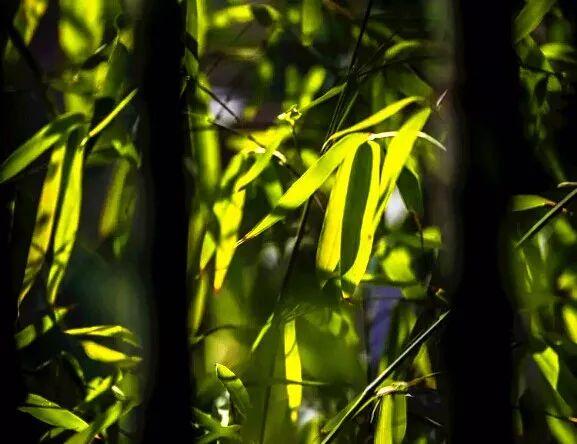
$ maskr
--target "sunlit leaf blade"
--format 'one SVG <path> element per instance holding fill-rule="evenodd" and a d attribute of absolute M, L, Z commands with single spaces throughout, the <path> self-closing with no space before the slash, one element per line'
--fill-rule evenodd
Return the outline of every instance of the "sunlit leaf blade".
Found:
<path fill-rule="evenodd" d="M 19 350 L 26 347 L 36 340 L 40 336 L 52 329 L 54 326 L 54 320 L 58 321 L 64 317 L 69 310 L 70 309 L 61 307 L 62 308 L 56 308 L 53 313 L 42 316 L 39 322 L 28 325 L 16 333 L 15 338 L 16 345 Z"/>
<path fill-rule="evenodd" d="M 120 114 L 120 112 L 126 108 L 137 94 L 138 90 L 134 89 L 123 99 L 97 124 L 89 132 L 87 138 L 92 138 L 99 134 L 103 130 Z"/>
<path fill-rule="evenodd" d="M 70 60 L 76 63 L 80 63 L 94 53 L 100 44 L 102 39 L 104 30 L 103 17 L 105 6 L 104 0 L 96 0 L 84 3 L 76 0 L 59 0 L 60 15 L 59 34 L 60 44 L 63 50 Z"/>
<path fill-rule="evenodd" d="M 22 286 L 18 300 L 20 304 L 27 295 L 44 263 L 51 239 L 52 231 L 56 215 L 59 192 L 61 184 L 64 157 L 66 149 L 64 144 L 53 149 L 44 181 L 36 214 L 36 220 L 32 234 L 26 264 Z"/>
<path fill-rule="evenodd" d="M 349 180 L 353 163 L 357 150 L 351 150 L 339 168 L 331 193 L 318 243 L 316 257 L 316 265 L 322 281 L 326 281 L 332 274 L 335 270 L 340 259 L 341 251 L 341 237 L 343 221 L 343 216 L 346 203 Z"/>
<path fill-rule="evenodd" d="M 248 393 L 241 380 L 229 369 L 226 366 L 216 363 L 216 373 L 217 377 L 229 393 L 234 406 L 242 418 L 246 418 L 247 413 L 250 407 L 250 399 Z"/>
<path fill-rule="evenodd" d="M 373 221 L 379 197 L 380 157 L 381 148 L 376 142 L 370 141 L 358 148 L 352 166 L 347 190 L 347 194 L 343 217 L 341 239 L 341 272 L 343 297 L 347 299 L 351 298 L 358 284 L 361 280 L 366 270 L 370 258 L 373 241 Z"/>
<path fill-rule="evenodd" d="M 577 196 L 577 189 L 574 189 L 569 193 L 551 209 L 529 229 L 521 238 L 515 245 L 517 248 L 521 247 L 524 243 L 538 232 L 558 214 L 563 210 L 563 208 Z"/>
<path fill-rule="evenodd" d="M 317 98 L 313 100 L 298 110 L 303 114 L 307 111 L 323 103 L 340 94 L 344 88 L 346 84 L 342 84 L 334 87 L 330 89 Z"/>
<path fill-rule="evenodd" d="M 50 268 L 48 279 L 48 300 L 54 304 L 60 283 L 64 275 L 76 238 L 80 217 L 82 194 L 82 186 L 84 149 L 68 144 L 63 176 L 63 185 L 61 189 L 60 206 L 54 234 L 53 247 L 53 262 Z"/>
<path fill-rule="evenodd" d="M 30 393 L 27 397 L 23 406 L 19 407 L 20 411 L 28 413 L 43 422 L 56 427 L 78 431 L 84 430 L 88 425 L 84 420 L 70 411 L 59 406 L 59 405 L 48 400 L 39 395 Z"/>
<path fill-rule="evenodd" d="M 65 333 L 74 336 L 82 336 L 108 338 L 117 338 L 122 340 L 127 343 L 139 347 L 140 342 L 134 333 L 127 328 L 119 325 L 99 325 L 96 326 L 77 328 L 65 330 Z"/>
<path fill-rule="evenodd" d="M 541 196 L 535 195 L 514 195 L 512 201 L 512 211 L 523 211 L 545 207 L 555 206 L 555 202 Z"/>
<path fill-rule="evenodd" d="M 322 156 L 318 160 L 315 164 L 311 167 L 298 179 L 290 187 L 281 198 L 275 208 L 251 230 L 243 237 L 242 242 L 255 237 L 285 217 L 291 211 L 297 208 L 309 199 L 312 195 L 326 180 L 339 165 L 350 150 L 354 150 L 362 143 L 367 140 L 367 134 L 363 133 L 355 133 L 347 136 L 341 139 Z"/>
<path fill-rule="evenodd" d="M 88 427 L 73 436 L 66 441 L 66 444 L 84 444 L 92 442 L 94 437 L 115 423 L 116 423 L 123 413 L 123 402 L 116 402 L 98 416 L 96 418 Z"/>
<path fill-rule="evenodd" d="M 242 442 L 239 432 L 241 426 L 237 425 L 227 426 L 222 426 L 219 421 L 216 420 L 206 413 L 194 407 L 193 406 L 194 420 L 193 424 L 197 427 L 202 429 L 207 432 L 196 441 L 198 444 L 208 444 L 216 441 L 220 439 L 233 441 L 234 442 Z"/>
<path fill-rule="evenodd" d="M 301 19 L 302 37 L 303 44 L 308 46 L 312 44 L 315 35 L 322 27 L 322 5 L 321 0 L 303 0 L 302 5 Z"/>
<path fill-rule="evenodd" d="M 515 18 L 513 26 L 513 39 L 515 43 L 517 43 L 536 29 L 546 15 L 556 3 L 556 0 L 528 0 L 518 16 Z"/>
<path fill-rule="evenodd" d="M 420 131 L 417 133 L 417 137 L 427 141 L 428 142 L 446 152 L 446 148 L 441 142 L 425 132 Z M 371 135 L 371 139 L 374 140 L 384 138 L 392 138 L 398 135 L 399 131 L 388 131 L 386 132 L 378 133 Z"/>
<path fill-rule="evenodd" d="M 93 360 L 118 365 L 122 367 L 131 367 L 141 362 L 141 358 L 136 356 L 131 356 L 100 344 L 93 341 L 84 340 L 80 342 L 82 347 L 88 357 Z"/>
<path fill-rule="evenodd" d="M 385 107 L 372 115 L 352 126 L 332 134 L 327 140 L 326 144 L 343 136 L 352 133 L 364 130 L 382 122 L 387 119 L 395 115 L 409 105 L 424 100 L 420 97 L 413 96 L 413 97 L 404 98 Z"/>
<path fill-rule="evenodd" d="M 406 433 L 407 423 L 407 409 L 406 398 L 404 394 L 398 394 L 392 393 L 383 396 L 380 406 L 378 420 L 375 433 L 375 444 L 401 444 Z"/>
<path fill-rule="evenodd" d="M 285 366 L 285 376 L 288 381 L 302 381 L 302 371 L 299 350 L 296 333 L 296 320 L 291 320 L 284 325 L 284 344 Z M 296 422 L 298 418 L 298 410 L 302 402 L 303 390 L 302 384 L 286 384 L 288 403 L 292 422 Z"/>
<path fill-rule="evenodd" d="M 374 227 L 376 228 L 394 190 L 400 174 L 412 150 L 419 133 L 426 123 L 431 112 L 430 108 L 426 108 L 418 111 L 408 118 L 401 128 L 398 133 L 389 144 L 385 158 L 381 176 L 380 193 L 380 201 L 374 219 Z"/>
<path fill-rule="evenodd" d="M 84 117 L 80 114 L 67 114 L 60 116 L 45 126 L 27 141 L 16 149 L 0 166 L 0 183 L 10 179 L 23 170 L 47 150 L 57 143 L 65 143 L 67 137 L 70 132 L 84 123 Z"/>

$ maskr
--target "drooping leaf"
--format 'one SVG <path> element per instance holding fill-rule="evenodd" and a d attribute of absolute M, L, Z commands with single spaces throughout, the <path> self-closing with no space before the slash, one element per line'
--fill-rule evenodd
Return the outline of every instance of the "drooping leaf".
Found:
<path fill-rule="evenodd" d="M 379 415 L 375 433 L 375 444 L 401 444 L 405 435 L 407 426 L 407 412 L 406 395 L 392 393 L 383 396 L 380 404 Z"/>
<path fill-rule="evenodd" d="M 250 407 L 250 399 L 248 393 L 241 380 L 229 369 L 226 366 L 216 363 L 216 376 L 229 393 L 234 406 L 242 418 L 246 418 L 247 413 Z"/>
<path fill-rule="evenodd" d="M 284 325 L 284 345 L 285 367 L 285 375 L 287 380 L 301 382 L 302 380 L 302 371 L 299 350 L 296 333 L 296 320 L 291 320 Z M 292 384 L 288 383 L 286 386 L 288 399 L 288 404 L 292 421 L 296 422 L 298 418 L 298 410 L 302 402 L 303 388 L 301 384 Z"/>
<path fill-rule="evenodd" d="M 140 342 L 134 333 L 127 328 L 119 325 L 99 325 L 96 326 L 77 328 L 65 330 L 65 333 L 74 336 L 80 336 L 108 338 L 117 338 L 122 340 L 131 345 L 138 347 Z"/>
<path fill-rule="evenodd" d="M 24 348 L 31 344 L 37 338 L 50 330 L 54 327 L 54 320 L 58 321 L 64 317 L 68 313 L 69 309 L 67 308 L 62 307 L 54 309 L 54 313 L 45 315 L 36 323 L 27 326 L 16 333 L 15 338 L 16 345 L 18 349 Z"/>
<path fill-rule="evenodd" d="M 536 29 L 546 15 L 556 3 L 556 0 L 528 0 L 518 16 L 515 18 L 513 26 L 513 39 L 515 43 L 517 43 Z"/>
<path fill-rule="evenodd" d="M 373 226 L 373 220 L 377 206 L 379 196 L 380 158 L 381 147 L 374 141 L 370 141 L 358 148 L 352 166 L 348 185 L 346 202 L 344 210 L 341 237 L 341 273 L 343 297 L 347 299 L 351 298 L 358 284 L 361 280 L 366 270 L 371 255 L 374 231 Z"/>
<path fill-rule="evenodd" d="M 357 150 L 351 150 L 339 168 L 331 193 L 319 239 L 316 256 L 316 265 L 322 281 L 326 281 L 335 270 L 341 257 L 341 237 L 344 211 L 347 199 L 347 190 L 352 166 Z"/>
<path fill-rule="evenodd" d="M 347 136 L 341 139 L 322 156 L 318 160 L 315 164 L 304 173 L 300 178 L 296 180 L 280 199 L 277 205 L 270 214 L 263 219 L 251 230 L 243 237 L 242 242 L 255 237 L 285 217 L 291 211 L 297 208 L 305 202 L 325 181 L 339 165 L 349 151 L 355 149 L 362 143 L 367 140 L 367 133 L 356 133 Z"/>
<path fill-rule="evenodd" d="M 69 133 L 86 122 L 83 115 L 76 113 L 62 115 L 58 117 L 38 131 L 35 135 L 19 147 L 4 161 L 0 167 L 0 183 L 10 179 L 20 172 L 52 146 L 59 143 L 65 143 Z"/>
<path fill-rule="evenodd" d="M 23 406 L 19 407 L 20 411 L 28 413 L 43 422 L 56 427 L 78 431 L 84 430 L 88 425 L 84 420 L 70 411 L 61 407 L 57 404 L 50 401 L 37 394 L 29 393 Z"/>
<path fill-rule="evenodd" d="M 376 228 L 394 190 L 399 176 L 408 159 L 419 133 L 427 121 L 431 111 L 428 107 L 414 113 L 403 125 L 397 134 L 389 144 L 385 158 L 381 176 L 380 193 L 380 199 L 374 220 L 374 228 Z"/>
<path fill-rule="evenodd" d="M 385 107 L 372 115 L 352 126 L 332 134 L 327 140 L 326 144 L 343 136 L 352 133 L 364 130 L 382 122 L 387 119 L 395 115 L 410 104 L 416 103 L 424 100 L 420 97 L 413 96 L 413 97 L 404 98 Z"/>
<path fill-rule="evenodd" d="M 302 37 L 303 44 L 307 46 L 311 45 L 315 36 L 322 28 L 322 4 L 321 0 L 303 0 L 302 5 L 301 19 Z"/>
<path fill-rule="evenodd" d="M 67 146 L 66 158 L 63 171 L 63 185 L 60 191 L 58 219 L 56 223 L 53 241 L 53 261 L 50 268 L 48 279 L 48 299 L 51 304 L 55 304 L 58 289 L 64 275 L 76 238 L 79 223 L 81 207 L 84 148 L 75 146 L 71 141 Z"/>

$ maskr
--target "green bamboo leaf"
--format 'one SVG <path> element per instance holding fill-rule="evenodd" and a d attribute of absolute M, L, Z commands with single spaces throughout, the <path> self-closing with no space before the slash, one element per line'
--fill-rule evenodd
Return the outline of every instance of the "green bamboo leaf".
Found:
<path fill-rule="evenodd" d="M 304 114 L 307 111 L 323 103 L 340 94 L 346 85 L 344 83 L 333 87 L 323 94 L 300 108 L 299 107 L 299 111 Z"/>
<path fill-rule="evenodd" d="M 331 135 L 327 140 L 325 146 L 332 141 L 348 134 L 364 130 L 375 125 L 376 125 L 393 116 L 409 105 L 414 103 L 424 101 L 421 97 L 414 96 L 406 98 L 400 100 L 383 108 L 377 112 L 358 123 L 350 127 L 337 132 Z"/>
<path fill-rule="evenodd" d="M 96 326 L 77 328 L 65 330 L 65 333 L 74 336 L 102 337 L 113 338 L 118 338 L 131 345 L 138 347 L 140 346 L 140 342 L 134 333 L 127 328 L 119 325 L 99 325 Z"/>
<path fill-rule="evenodd" d="M 123 414 L 123 402 L 116 402 L 96 418 L 88 427 L 69 438 L 66 442 L 66 444 L 82 444 L 91 443 L 97 435 L 118 421 Z"/>
<path fill-rule="evenodd" d="M 226 366 L 216 363 L 216 376 L 229 393 L 234 406 L 242 418 L 246 418 L 248 412 L 250 408 L 250 399 L 248 393 L 241 380 L 229 369 Z"/>
<path fill-rule="evenodd" d="M 62 115 L 58 117 L 38 131 L 35 135 L 19 147 L 4 161 L 0 167 L 0 183 L 10 179 L 23 170 L 31 163 L 46 151 L 54 145 L 58 143 L 65 143 L 69 133 L 81 125 L 85 123 L 84 115 L 76 113 Z"/>
<path fill-rule="evenodd" d="M 45 315 L 36 323 L 31 324 L 16 333 L 15 338 L 16 345 L 18 349 L 24 348 L 31 344 L 38 337 L 46 333 L 54 327 L 54 320 L 59 321 L 68 313 L 69 309 L 61 307 L 54 310 L 54 313 Z"/>
<path fill-rule="evenodd" d="M 58 288 L 63 277 L 75 242 L 80 217 L 82 193 L 82 186 L 84 151 L 83 147 L 77 147 L 72 143 L 68 143 L 62 185 L 60 192 L 58 219 L 55 228 L 53 244 L 53 262 L 50 267 L 48 279 L 48 299 L 51 304 L 55 303 Z"/>
<path fill-rule="evenodd" d="M 61 48 L 71 61 L 75 63 L 80 63 L 94 53 L 100 45 L 104 31 L 104 23 L 105 3 L 101 0 L 94 0 L 86 3 L 75 0 L 59 0 L 60 19 L 59 28 L 59 38 Z"/>
<path fill-rule="evenodd" d="M 574 189 L 569 193 L 551 209 L 529 229 L 521 238 L 515 245 L 516 249 L 520 247 L 528 240 L 538 232 L 568 205 L 577 195 L 577 189 Z"/>
<path fill-rule="evenodd" d="M 90 139 L 96 136 L 112 122 L 118 115 L 133 99 L 136 95 L 139 90 L 135 89 L 116 105 L 112 111 L 108 114 L 97 124 L 90 130 L 86 138 L 83 142 L 84 144 Z"/>
<path fill-rule="evenodd" d="M 196 427 L 204 429 L 207 433 L 197 440 L 197 444 L 208 444 L 216 441 L 220 439 L 229 440 L 236 442 L 243 442 L 239 433 L 241 426 L 237 425 L 227 426 L 222 426 L 219 421 L 215 420 L 212 416 L 194 407 L 193 406 L 194 421 L 193 423 Z"/>
<path fill-rule="evenodd" d="M 535 195 L 514 195 L 512 202 L 512 211 L 524 211 L 538 208 L 555 206 L 555 202 L 541 196 Z"/>
<path fill-rule="evenodd" d="M 351 150 L 339 168 L 331 193 L 319 239 L 316 257 L 316 264 L 320 277 L 323 282 L 330 278 L 336 268 L 341 256 L 341 236 L 343 221 L 343 216 L 346 203 L 348 185 L 353 163 L 357 150 Z"/>
<path fill-rule="evenodd" d="M 322 27 L 322 5 L 321 0 L 303 0 L 302 4 L 301 19 L 302 42 L 306 46 L 310 46 L 313 42 L 315 36 Z"/>
<path fill-rule="evenodd" d="M 407 410 L 406 395 L 391 393 L 382 397 L 375 434 L 375 444 L 401 444 L 405 436 L 407 425 Z"/>
<path fill-rule="evenodd" d="M 96 361 L 117 365 L 124 368 L 133 367 L 142 361 L 141 357 L 128 355 L 100 344 L 92 341 L 85 340 L 80 342 L 84 351 L 89 358 Z"/>
<path fill-rule="evenodd" d="M 568 43 L 552 42 L 550 43 L 545 43 L 540 46 L 541 51 L 547 59 L 558 61 L 575 65 L 577 62 L 577 53 L 574 47 Z"/>
<path fill-rule="evenodd" d="M 514 43 L 517 43 L 527 36 L 537 28 L 545 16 L 555 4 L 557 0 L 528 0 L 518 16 L 515 18 L 513 26 L 513 37 Z"/>
<path fill-rule="evenodd" d="M 400 174 L 408 159 L 419 133 L 426 123 L 431 112 L 430 108 L 425 108 L 414 113 L 403 125 L 388 147 L 384 162 L 381 176 L 380 195 L 380 201 L 375 216 L 373 225 L 376 230 L 376 228 L 392 194 L 394 190 Z"/>
<path fill-rule="evenodd" d="M 54 222 L 56 216 L 58 199 L 62 176 L 64 157 L 66 150 L 66 146 L 62 145 L 53 149 L 41 193 L 36 214 L 36 219 L 30 243 L 24 274 L 22 286 L 17 303 L 20 304 L 27 295 L 44 263 L 51 239 Z"/>
<path fill-rule="evenodd" d="M 347 299 L 351 298 L 357 286 L 364 274 L 370 258 L 373 242 L 373 220 L 377 206 L 379 196 L 380 156 L 381 147 L 375 142 L 371 141 L 358 148 L 353 163 L 347 190 L 347 196 L 343 216 L 341 239 L 341 272 L 343 297 Z"/>
<path fill-rule="evenodd" d="M 56 427 L 78 431 L 84 430 L 89 425 L 84 420 L 70 411 L 61 407 L 57 404 L 46 399 L 39 395 L 31 393 L 27 395 L 26 401 L 23 406 L 19 407 L 20 411 L 27 413 L 45 423 Z"/>
<path fill-rule="evenodd" d="M 297 208 L 310 198 L 315 191 L 325 182 L 332 173 L 340 164 L 349 151 L 354 150 L 362 143 L 367 140 L 368 135 L 365 133 L 355 133 L 342 138 L 299 178 L 292 185 L 281 198 L 275 208 L 241 239 L 241 243 L 247 240 L 255 237 L 285 217 L 287 213 Z"/>
<path fill-rule="evenodd" d="M 302 369 L 300 356 L 296 333 L 296 320 L 291 320 L 284 325 L 284 342 L 285 364 L 285 375 L 287 380 L 292 381 L 297 381 L 302 382 Z M 286 387 L 288 399 L 288 406 L 290 411 L 291 421 L 296 422 L 298 418 L 298 413 L 302 400 L 303 386 L 299 384 L 287 384 Z"/>

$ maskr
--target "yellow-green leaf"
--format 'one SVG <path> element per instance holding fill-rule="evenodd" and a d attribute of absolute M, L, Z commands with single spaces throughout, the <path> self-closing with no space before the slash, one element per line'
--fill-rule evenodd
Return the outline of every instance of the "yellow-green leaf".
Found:
<path fill-rule="evenodd" d="M 312 195 L 328 178 L 344 159 L 348 152 L 355 149 L 362 143 L 367 140 L 368 135 L 365 133 L 355 133 L 342 138 L 299 178 L 292 185 L 281 198 L 271 213 L 264 218 L 251 230 L 243 237 L 242 242 L 255 237 L 285 217 L 291 211 L 297 208 L 307 201 Z"/>
<path fill-rule="evenodd" d="M 84 123 L 84 118 L 81 114 L 75 113 L 73 114 L 65 114 L 58 117 L 38 131 L 35 135 L 19 147 L 4 161 L 0 167 L 0 183 L 10 179 L 20 172 L 47 150 L 57 143 L 65 143 L 68 135 L 72 130 Z"/>
<path fill-rule="evenodd" d="M 291 320 L 284 325 L 284 342 L 285 364 L 285 376 L 288 381 L 302 381 L 302 373 L 301 362 L 296 334 L 296 320 Z M 298 384 L 293 384 L 287 383 L 286 387 L 288 399 L 288 405 L 292 421 L 296 422 L 298 418 L 298 413 L 302 400 L 302 385 Z"/>
<path fill-rule="evenodd" d="M 332 141 L 337 139 L 347 134 L 364 130 L 375 125 L 376 125 L 393 116 L 409 105 L 424 100 L 420 97 L 415 96 L 406 98 L 400 100 L 383 108 L 377 112 L 358 123 L 335 133 L 330 136 L 325 145 Z"/>
<path fill-rule="evenodd" d="M 122 339 L 124 341 L 134 346 L 139 346 L 140 341 L 132 331 L 125 327 L 118 325 L 99 325 L 96 326 L 77 328 L 65 330 L 65 333 L 74 336 L 82 336 L 105 337 Z"/>
<path fill-rule="evenodd" d="M 407 411 L 406 396 L 402 394 L 391 393 L 383 396 L 380 407 L 378 420 L 375 433 L 375 444 L 401 444 L 406 433 L 407 421 Z"/>
<path fill-rule="evenodd" d="M 27 326 L 15 334 L 15 340 L 17 348 L 20 349 L 24 348 L 31 344 L 36 338 L 51 330 L 54 326 L 54 320 L 58 321 L 64 317 L 69 310 L 66 308 L 56 308 L 53 313 L 42 317 L 39 322 L 36 322 Z"/>
<path fill-rule="evenodd" d="M 378 224 L 381 216 L 384 211 L 393 192 L 400 174 L 409 157 L 419 133 L 426 123 L 431 112 L 430 108 L 425 108 L 416 112 L 406 121 L 393 139 L 389 144 L 385 158 L 381 176 L 380 195 L 380 202 L 374 220 L 374 230 Z"/>
<path fill-rule="evenodd" d="M 29 393 L 23 406 L 19 407 L 20 411 L 27 413 L 47 424 L 57 427 L 78 431 L 84 430 L 88 425 L 84 420 L 70 411 L 61 407 L 57 404 L 48 400 L 37 394 Z"/>
<path fill-rule="evenodd" d="M 318 244 L 316 258 L 316 266 L 320 274 L 321 280 L 326 281 L 335 270 L 340 259 L 341 249 L 341 237 L 343 218 L 347 195 L 347 191 L 351 170 L 355 156 L 357 150 L 351 150 L 339 168 L 330 196 Z"/>
<path fill-rule="evenodd" d="M 226 366 L 216 363 L 216 373 L 217 377 L 229 393 L 234 406 L 240 415 L 245 418 L 250 407 L 250 399 L 248 393 L 241 380 L 229 369 Z"/>
<path fill-rule="evenodd" d="M 314 37 L 322 27 L 322 5 L 321 0 L 303 0 L 302 5 L 301 19 L 302 37 L 302 43 L 307 46 L 312 45 Z"/>
<path fill-rule="evenodd" d="M 380 147 L 376 142 L 370 141 L 357 149 L 351 170 L 347 191 L 347 195 L 343 218 L 341 237 L 341 273 L 343 297 L 347 299 L 352 297 L 356 287 L 361 280 L 366 270 L 371 254 L 374 233 L 373 222 L 379 196 Z"/>
<path fill-rule="evenodd" d="M 104 12 L 105 6 L 103 0 L 92 0 L 88 2 L 81 2 L 77 0 L 59 0 L 60 15 L 59 34 L 60 43 L 63 50 L 73 63 L 80 63 L 93 54 L 101 43 L 104 30 Z"/>
<path fill-rule="evenodd" d="M 541 22 L 545 16 L 555 4 L 557 0 L 528 0 L 518 16 L 515 18 L 513 26 L 513 39 L 515 43 L 517 43 L 532 32 Z"/>
<path fill-rule="evenodd" d="M 524 211 L 538 208 L 547 207 L 551 207 L 557 204 L 549 199 L 536 195 L 514 195 L 512 201 L 512 211 Z"/>
<path fill-rule="evenodd" d="M 93 360 L 118 365 L 125 367 L 130 367 L 136 365 L 141 361 L 141 357 L 127 355 L 123 353 L 92 341 L 84 340 L 86 341 L 81 341 L 81 345 L 88 357 Z"/>

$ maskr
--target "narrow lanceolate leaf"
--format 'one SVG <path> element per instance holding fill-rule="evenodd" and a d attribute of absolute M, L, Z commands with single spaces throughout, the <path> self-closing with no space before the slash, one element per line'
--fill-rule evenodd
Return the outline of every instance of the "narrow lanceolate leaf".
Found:
<path fill-rule="evenodd" d="M 233 258 L 236 247 L 238 235 L 238 231 L 242 220 L 246 191 L 243 190 L 233 193 L 229 200 L 215 202 L 214 211 L 218 218 L 220 230 L 218 243 L 216 249 L 215 267 L 214 290 L 219 291 L 222 286 L 229 266 Z"/>
<path fill-rule="evenodd" d="M 133 367 L 141 361 L 141 357 L 128 355 L 95 342 L 86 340 L 87 341 L 81 341 L 81 345 L 84 351 L 89 358 L 96 361 L 113 364 L 123 367 Z"/>
<path fill-rule="evenodd" d="M 247 233 L 241 241 L 242 242 L 255 237 L 285 217 L 291 211 L 297 208 L 309 199 L 312 195 L 328 178 L 341 163 L 348 152 L 355 149 L 362 143 L 367 140 L 368 134 L 364 133 L 355 133 L 347 136 L 341 139 L 322 156 L 298 179 L 297 179 L 281 198 L 273 211 L 264 218 L 251 230 Z"/>
<path fill-rule="evenodd" d="M 247 413 L 250 407 L 250 399 L 248 393 L 241 380 L 229 369 L 226 366 L 216 363 L 216 376 L 226 389 L 230 395 L 232 402 L 235 407 L 236 411 L 240 414 L 242 418 L 246 418 Z"/>
<path fill-rule="evenodd" d="M 322 27 L 322 15 L 321 0 L 303 0 L 302 5 L 301 23 L 302 29 L 302 40 L 304 45 L 311 45 L 315 35 Z"/>
<path fill-rule="evenodd" d="M 537 28 L 545 16 L 555 4 L 557 0 L 528 0 L 518 16 L 515 18 L 513 26 L 513 38 L 515 43 L 517 43 L 528 35 Z"/>
<path fill-rule="evenodd" d="M 343 83 L 332 88 L 327 91 L 320 96 L 309 103 L 303 106 L 298 110 L 303 114 L 307 111 L 323 103 L 340 94 L 346 85 Z"/>
<path fill-rule="evenodd" d="M 347 299 L 353 296 L 356 287 L 361 280 L 366 270 L 370 258 L 373 241 L 373 220 L 377 206 L 379 194 L 380 147 L 376 142 L 370 141 L 357 150 L 351 171 L 347 191 L 347 195 L 343 218 L 341 237 L 341 273 L 343 297 Z"/>
<path fill-rule="evenodd" d="M 136 95 L 137 93 L 137 89 L 132 90 L 126 97 L 117 104 L 112 111 L 108 114 L 96 125 L 90 130 L 88 134 L 87 139 L 95 137 L 98 134 L 103 130 L 119 115 L 122 110 L 124 110 Z"/>
<path fill-rule="evenodd" d="M 332 134 L 327 140 L 326 144 L 347 134 L 364 130 L 380 123 L 396 114 L 409 105 L 424 100 L 420 97 L 413 96 L 413 97 L 404 98 L 394 103 L 389 105 L 363 120 L 352 126 Z"/>
<path fill-rule="evenodd" d="M 340 259 L 341 249 L 341 236 L 344 212 L 351 169 L 357 150 L 351 150 L 339 168 L 330 196 L 318 244 L 316 258 L 316 265 L 320 275 L 321 280 L 326 281 L 332 274 L 335 270 Z"/>
<path fill-rule="evenodd" d="M 63 180 L 60 195 L 60 206 L 54 235 L 53 250 L 53 262 L 50 268 L 48 280 L 48 299 L 50 303 L 54 304 L 59 286 L 64 274 L 76 237 L 80 216 L 82 192 L 82 185 L 84 150 L 69 143 L 67 147 L 67 160 L 64 167 Z"/>
<path fill-rule="evenodd" d="M 425 108 L 414 113 L 405 123 L 391 142 L 388 147 L 384 162 L 381 178 L 379 205 L 373 222 L 375 230 L 383 213 L 394 190 L 399 176 L 409 157 L 419 133 L 426 123 L 431 112 L 430 108 Z"/>
<path fill-rule="evenodd" d="M 118 325 L 99 325 L 96 326 L 77 328 L 65 330 L 65 333 L 74 336 L 100 337 L 115 338 L 123 340 L 125 342 L 134 346 L 139 346 L 140 341 L 132 331 L 125 327 Z"/>
<path fill-rule="evenodd" d="M 30 393 L 27 397 L 23 406 L 19 407 L 20 411 L 27 413 L 45 423 L 53 426 L 71 430 L 80 431 L 85 429 L 88 425 L 84 420 L 70 411 L 61 407 L 57 404 L 46 399 L 39 395 Z"/>
<path fill-rule="evenodd" d="M 555 205 L 555 202 L 541 196 L 537 195 L 514 195 L 512 201 L 512 211 L 523 211 L 553 206 Z"/>
<path fill-rule="evenodd" d="M 53 313 L 43 316 L 39 321 L 27 326 L 14 335 L 17 348 L 21 349 L 26 347 L 32 343 L 40 336 L 51 330 L 54 326 L 54 320 L 58 321 L 64 317 L 68 311 L 68 308 L 56 308 Z"/>
<path fill-rule="evenodd" d="M 407 412 L 406 395 L 392 393 L 387 395 L 383 396 L 380 407 L 378 421 L 375 433 L 375 444 L 401 444 L 405 435 L 407 424 Z"/>
<path fill-rule="evenodd" d="M 285 324 L 284 331 L 285 372 L 286 379 L 290 381 L 302 381 L 302 374 L 301 363 L 298 344 L 296 334 L 296 320 L 291 320 Z M 299 384 L 289 384 L 286 385 L 288 400 L 288 404 L 292 421 L 296 422 L 298 418 L 298 410 L 301 404 L 303 387 Z"/>
<path fill-rule="evenodd" d="M 67 114 L 60 116 L 37 132 L 33 137 L 20 146 L 4 161 L 0 167 L 0 183 L 10 179 L 23 170 L 41 155 L 54 145 L 58 143 L 65 143 L 68 135 L 72 130 L 84 123 L 84 119 L 83 115 L 75 113 L 76 114 Z"/>
<path fill-rule="evenodd" d="M 18 303 L 20 304 L 28 293 L 44 263 L 49 246 L 57 210 L 58 199 L 62 176 L 63 165 L 66 146 L 62 145 L 55 148 L 52 153 L 43 185 L 37 210 L 35 223 L 32 235 L 25 269 L 22 287 L 19 296 Z"/>
<path fill-rule="evenodd" d="M 80 444 L 91 443 L 97 435 L 118 421 L 123 414 L 123 402 L 115 402 L 115 403 L 98 416 L 96 418 L 88 427 L 71 437 L 66 442 L 66 444 Z"/>

